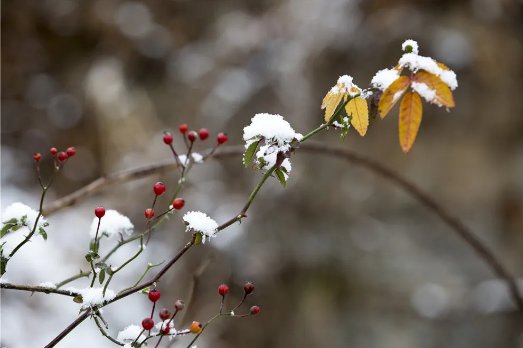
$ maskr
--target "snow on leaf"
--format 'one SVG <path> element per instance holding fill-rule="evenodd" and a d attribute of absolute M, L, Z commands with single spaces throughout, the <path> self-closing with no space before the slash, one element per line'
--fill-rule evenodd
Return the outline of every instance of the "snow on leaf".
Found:
<path fill-rule="evenodd" d="M 369 123 L 369 115 L 367 102 L 363 98 L 357 97 L 352 99 L 346 104 L 345 108 L 347 115 L 351 116 L 351 124 L 357 131 L 361 136 L 365 135 L 367 131 Z"/>
<path fill-rule="evenodd" d="M 409 92 L 404 95 L 400 105 L 399 124 L 399 135 L 400 145 L 403 151 L 406 153 L 410 150 L 416 138 L 422 117 L 422 107 L 420 95 L 414 92 Z"/>
<path fill-rule="evenodd" d="M 417 82 L 423 83 L 435 92 L 435 98 L 430 102 L 440 106 L 444 106 L 450 108 L 455 106 L 454 98 L 450 89 L 440 78 L 432 74 L 425 71 L 418 71 L 414 76 L 413 80 Z"/>
<path fill-rule="evenodd" d="M 385 117 L 408 87 L 410 84 L 410 78 L 406 76 L 401 76 L 391 84 L 383 93 L 378 104 L 378 108 L 380 116 L 382 119 Z"/>

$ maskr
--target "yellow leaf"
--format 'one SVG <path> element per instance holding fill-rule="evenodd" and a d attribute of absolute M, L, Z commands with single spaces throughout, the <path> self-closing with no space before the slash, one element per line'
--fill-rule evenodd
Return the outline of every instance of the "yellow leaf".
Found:
<path fill-rule="evenodd" d="M 343 93 L 334 93 L 330 91 L 329 91 L 322 101 L 322 105 L 321 108 L 326 110 L 325 111 L 325 122 L 329 122 L 330 118 L 332 117 L 343 97 Z"/>
<path fill-rule="evenodd" d="M 378 106 L 379 113 L 381 118 L 384 118 L 391 109 L 395 104 L 401 97 L 410 84 L 410 78 L 406 76 L 401 76 L 393 82 L 383 93 L 380 99 Z"/>
<path fill-rule="evenodd" d="M 369 117 L 368 106 L 366 100 L 359 97 L 357 97 L 352 99 L 346 104 L 345 109 L 348 115 L 352 115 L 351 124 L 357 131 L 361 136 L 365 135 L 367 131 L 369 123 Z"/>
<path fill-rule="evenodd" d="M 400 145 L 403 151 L 406 153 L 410 150 L 416 138 L 422 117 L 422 106 L 419 94 L 412 92 L 407 92 L 403 98 L 400 105 L 399 124 L 399 135 Z"/>
<path fill-rule="evenodd" d="M 425 71 L 418 71 L 414 76 L 414 81 L 424 83 L 432 90 L 436 93 L 435 100 L 434 102 L 439 105 L 442 105 L 451 108 L 455 106 L 455 104 L 452 93 L 449 87 L 437 76 Z"/>

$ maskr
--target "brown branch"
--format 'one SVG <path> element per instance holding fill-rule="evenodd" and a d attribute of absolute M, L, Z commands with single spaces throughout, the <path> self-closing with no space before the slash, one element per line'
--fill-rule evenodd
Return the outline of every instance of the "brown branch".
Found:
<path fill-rule="evenodd" d="M 364 157 L 344 148 L 336 147 L 313 142 L 302 145 L 301 149 L 308 152 L 342 158 L 352 163 L 365 168 L 387 179 L 402 188 L 420 203 L 434 212 L 461 238 L 473 249 L 476 253 L 492 270 L 497 276 L 503 279 L 507 282 L 512 297 L 518 309 L 523 312 L 523 297 L 514 278 L 506 268 L 501 263 L 493 252 L 467 227 L 461 222 L 459 218 L 453 215 L 426 193 L 425 193 L 414 184 L 388 168 L 373 160 Z"/>
<path fill-rule="evenodd" d="M 56 294 L 74 297 L 81 295 L 78 293 L 73 291 L 54 288 L 47 287 L 43 286 L 38 286 L 20 285 L 9 283 L 0 283 L 0 288 L 32 292 L 32 293 L 36 292 L 48 294 Z"/>
<path fill-rule="evenodd" d="M 354 164 L 365 168 L 381 176 L 399 186 L 421 203 L 434 212 L 461 238 L 473 249 L 480 258 L 484 260 L 496 275 L 506 280 L 513 299 L 519 309 L 523 312 L 523 297 L 519 290 L 515 279 L 501 263 L 492 251 L 471 232 L 458 218 L 450 213 L 442 206 L 412 183 L 378 162 L 367 158 L 348 149 L 314 142 L 308 142 L 300 145 L 300 151 L 323 154 L 344 159 Z M 96 180 L 85 187 L 54 202 L 44 210 L 49 214 L 71 205 L 103 189 L 106 185 L 130 181 L 167 170 L 177 165 L 171 162 L 165 162 L 157 164 L 118 172 Z M 243 146 L 227 146 L 219 149 L 211 158 L 221 159 L 241 155 L 244 150 Z M 238 215 L 220 227 L 225 227 L 241 219 L 244 216 Z"/>
<path fill-rule="evenodd" d="M 96 193 L 101 191 L 107 186 L 132 181 L 154 174 L 160 173 L 177 167 L 178 166 L 170 160 L 154 164 L 116 172 L 99 178 L 76 191 L 59 199 L 44 207 L 43 214 L 47 216 L 65 208 L 73 205 Z M 211 158 L 215 158 L 220 159 L 235 156 L 241 153 L 243 147 L 239 146 L 234 146 L 230 147 L 226 147 L 213 154 Z M 213 150 L 208 150 L 208 152 Z"/>

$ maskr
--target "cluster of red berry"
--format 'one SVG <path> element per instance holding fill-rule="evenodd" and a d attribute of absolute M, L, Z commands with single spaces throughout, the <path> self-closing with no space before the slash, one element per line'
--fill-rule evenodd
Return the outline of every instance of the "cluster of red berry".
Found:
<path fill-rule="evenodd" d="M 176 300 L 174 304 L 175 310 L 173 314 L 168 308 L 162 308 L 159 312 L 159 316 L 162 321 L 169 320 L 167 324 L 161 326 L 161 334 L 166 335 L 170 334 L 170 324 L 173 319 L 178 312 L 184 309 L 184 302 L 180 300 Z M 150 330 L 153 328 L 155 323 L 152 317 L 154 313 L 154 308 L 156 303 L 160 298 L 161 295 L 159 290 L 153 289 L 148 292 L 148 297 L 151 302 L 153 302 L 153 311 L 151 317 L 147 317 L 142 320 L 142 326 L 144 330 Z"/>
<path fill-rule="evenodd" d="M 192 143 L 198 138 L 203 141 L 209 137 L 210 133 L 206 128 L 202 128 L 197 132 L 193 130 L 189 131 L 189 128 L 187 124 L 181 124 L 178 129 L 181 134 L 186 137 L 187 140 Z M 172 144 L 174 139 L 173 134 L 169 132 L 165 132 L 163 138 L 164 143 L 168 145 Z M 221 145 L 228 141 L 228 136 L 224 133 L 219 133 L 216 138 L 217 144 Z"/>
<path fill-rule="evenodd" d="M 76 150 L 74 147 L 70 147 L 65 150 L 66 151 L 60 151 L 60 153 L 56 147 L 52 147 L 49 151 L 53 158 L 57 159 L 61 162 L 65 161 L 70 157 L 74 156 L 76 154 Z M 33 154 L 33 158 L 35 162 L 39 162 L 42 158 L 42 154 L 38 152 Z"/>

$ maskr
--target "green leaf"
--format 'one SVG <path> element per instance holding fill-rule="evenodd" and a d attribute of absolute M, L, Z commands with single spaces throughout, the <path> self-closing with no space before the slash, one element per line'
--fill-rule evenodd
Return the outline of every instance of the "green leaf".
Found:
<path fill-rule="evenodd" d="M 286 185 L 285 174 L 282 172 L 281 167 L 274 171 L 278 179 L 283 187 L 287 186 Z"/>
<path fill-rule="evenodd" d="M 99 280 L 100 284 L 104 284 L 103 283 L 105 279 L 105 277 L 106 271 L 105 273 L 105 268 L 102 268 L 100 272 L 99 273 Z"/>
<path fill-rule="evenodd" d="M 74 302 L 77 303 L 83 303 L 83 297 L 80 295 L 76 296 L 73 299 Z"/>
<path fill-rule="evenodd" d="M 261 140 L 259 140 L 250 144 L 246 150 L 243 156 L 243 163 L 245 167 L 249 167 L 248 166 L 251 162 L 256 151 Z"/>
<path fill-rule="evenodd" d="M 86 261 L 90 263 L 91 261 L 92 263 L 92 258 L 91 253 L 89 253 L 85 255 L 85 257 Z"/>
<path fill-rule="evenodd" d="M 47 234 L 44 228 L 43 227 L 39 227 L 39 234 L 44 238 L 42 239 L 47 240 Z"/>
<path fill-rule="evenodd" d="M 11 223 L 5 223 L 4 227 L 1 229 L 0 233 L 0 237 L 2 237 L 11 231 L 14 231 L 13 227 L 17 226 L 15 222 L 15 224 Z"/>

